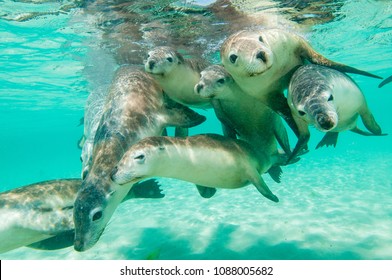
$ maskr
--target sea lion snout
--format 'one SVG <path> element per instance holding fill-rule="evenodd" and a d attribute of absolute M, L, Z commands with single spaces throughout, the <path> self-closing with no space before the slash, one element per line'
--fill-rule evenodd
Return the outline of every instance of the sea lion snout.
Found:
<path fill-rule="evenodd" d="M 328 131 L 334 128 L 336 125 L 335 121 L 331 116 L 323 114 L 320 114 L 316 116 L 316 120 L 319 126 L 323 129 L 327 131 Z"/>

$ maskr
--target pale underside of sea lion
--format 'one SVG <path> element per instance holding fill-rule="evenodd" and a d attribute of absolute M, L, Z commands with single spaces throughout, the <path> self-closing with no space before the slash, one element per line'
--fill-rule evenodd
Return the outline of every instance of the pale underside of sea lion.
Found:
<path fill-rule="evenodd" d="M 74 239 L 74 232 L 73 209 L 75 199 L 78 191 L 82 183 L 82 179 L 61 179 L 41 182 L 0 193 L 0 253 L 2 253 L 24 246 L 45 250 L 54 250 L 72 246 Z M 164 196 L 161 192 L 159 185 L 155 180 L 148 180 L 131 189 L 124 199 L 124 201 L 132 198 L 161 198 Z"/>
<path fill-rule="evenodd" d="M 318 53 L 300 36 L 284 30 L 278 29 L 264 29 L 260 30 L 244 30 L 229 36 L 221 46 L 221 59 L 224 66 L 244 92 L 257 98 L 275 111 L 281 114 L 296 134 L 299 135 L 292 117 L 285 97 L 283 92 L 288 86 L 289 81 L 296 68 L 304 64 L 306 61 L 311 63 L 326 66 L 344 72 L 358 74 L 376 78 L 380 77 L 364 71 L 339 63 L 330 60 Z"/>
<path fill-rule="evenodd" d="M 150 137 L 142 140 L 133 146 L 127 151 L 114 169 L 112 175 L 112 180 L 125 187 L 129 184 L 147 178 L 156 176 L 174 178 L 206 186 L 231 189 L 240 188 L 252 183 L 263 196 L 275 202 L 280 200 L 272 193 L 260 175 L 268 170 L 272 165 L 287 161 L 287 157 L 278 155 L 274 157 L 257 155 L 254 150 L 246 141 L 232 139 L 224 136 L 213 134 L 207 134 L 182 138 L 158 137 Z"/>
<path fill-rule="evenodd" d="M 338 133 L 344 131 L 349 130 L 365 136 L 374 135 L 378 136 L 383 135 L 380 127 L 375 120 L 373 115 L 369 109 L 363 93 L 357 85 L 350 77 L 345 74 L 330 68 L 311 64 L 299 68 L 294 74 L 290 82 L 288 93 L 288 102 L 295 121 L 299 129 L 299 140 L 291 156 L 295 156 L 309 140 L 310 134 L 308 126 L 313 125 L 320 131 L 327 132 L 316 148 L 333 145 L 336 146 Z M 364 125 L 370 132 L 365 132 L 357 127 L 357 121 L 359 115 Z"/>
<path fill-rule="evenodd" d="M 158 85 L 148 74 L 130 67 L 125 66 L 117 70 L 105 104 L 102 116 L 95 135 L 93 149 L 92 160 L 90 169 L 84 180 L 76 198 L 74 210 L 75 238 L 74 248 L 78 251 L 83 251 L 92 247 L 98 240 L 111 216 L 119 204 L 128 192 L 132 185 L 127 188 L 120 187 L 110 180 L 110 173 L 127 149 L 136 142 L 148 136 L 161 135 L 166 126 L 190 127 L 202 123 L 206 118 L 189 109 L 167 98 Z"/>
<path fill-rule="evenodd" d="M 237 136 L 251 145 L 256 152 L 261 151 L 263 157 L 266 155 L 272 156 L 278 153 L 276 141 L 280 144 L 286 154 L 290 156 L 291 152 L 287 132 L 280 117 L 268 107 L 257 99 L 244 93 L 239 87 L 228 72 L 221 65 L 212 65 L 202 71 L 200 80 L 195 86 L 195 93 L 204 98 L 211 99 L 216 115 L 223 125 L 224 134 L 235 139 Z M 275 181 L 280 182 L 281 167 L 277 166 L 273 166 L 269 172 Z"/>

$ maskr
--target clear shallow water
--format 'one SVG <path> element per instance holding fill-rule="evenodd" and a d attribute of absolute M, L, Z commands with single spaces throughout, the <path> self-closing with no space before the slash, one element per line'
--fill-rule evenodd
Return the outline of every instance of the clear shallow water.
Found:
<path fill-rule="evenodd" d="M 158 200 L 146 199 L 130 200 L 119 207 L 97 245 L 85 253 L 77 253 L 71 248 L 51 252 L 22 248 L 0 255 L 1 259 L 143 259 L 152 252 L 159 250 L 161 259 L 392 259 L 392 175 L 392 158 L 391 137 L 364 137 L 348 132 L 340 134 L 337 148 L 314 149 L 295 165 L 285 167 L 281 185 L 274 183 L 265 175 L 265 180 L 281 200 L 278 204 L 269 203 L 251 187 L 235 190 L 221 190 L 210 200 L 202 199 L 191 184 L 167 179 L 161 181 L 166 197 Z M 0 191 L 40 181 L 58 178 L 80 177 L 80 152 L 76 144 L 84 129 L 78 126 L 89 92 L 104 91 L 117 64 L 139 59 L 144 49 L 154 44 L 146 31 L 143 36 L 118 39 L 124 25 L 119 20 L 107 23 L 106 19 L 111 12 L 103 12 L 99 4 L 70 9 L 62 13 L 54 13 L 67 3 L 24 3 L 0 1 L 1 66 L 0 84 L 0 124 L 2 131 L 0 141 Z M 336 17 L 327 22 L 310 26 L 306 36 L 315 48 L 329 58 L 387 77 L 392 74 L 392 5 L 387 1 L 346 1 L 333 13 Z M 353 76 L 365 93 L 368 103 L 383 131 L 391 134 L 392 83 L 377 89 L 378 80 Z M 152 22 L 175 21 L 174 30 L 183 30 L 176 19 L 178 14 L 168 11 L 151 15 L 140 3 L 138 13 L 147 16 Z M 201 112 L 211 117 L 206 124 L 191 130 L 192 134 L 204 132 L 219 132 L 218 125 L 211 112 Z M 220 38 L 211 39 L 213 34 L 205 33 L 200 42 L 207 38 L 209 42 L 204 55 L 214 58 Z M 183 16 L 193 23 L 194 33 L 187 38 L 197 38 L 200 21 L 189 14 Z M 323 135 L 312 129 L 310 147 L 314 148 Z M 133 57 L 118 47 L 129 42 L 136 50 Z M 33 11 L 46 12 L 27 20 L 19 21 L 21 16 Z M 137 17 L 137 23 L 146 24 L 147 18 Z M 213 22 L 214 15 L 208 15 Z"/>

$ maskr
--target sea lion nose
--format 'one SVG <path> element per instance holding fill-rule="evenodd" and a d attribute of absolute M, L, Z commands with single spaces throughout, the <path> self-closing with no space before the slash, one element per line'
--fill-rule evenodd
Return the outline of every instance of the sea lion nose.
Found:
<path fill-rule="evenodd" d="M 328 131 L 329 130 L 333 128 L 335 124 L 331 118 L 327 115 L 318 115 L 317 117 L 317 121 L 321 128 Z"/>
<path fill-rule="evenodd" d="M 229 57 L 230 62 L 234 64 L 238 58 L 238 56 L 234 54 L 231 54 Z"/>
<path fill-rule="evenodd" d="M 203 88 L 204 86 L 201 84 L 197 84 L 196 89 L 197 93 L 201 93 L 200 92 Z"/>
<path fill-rule="evenodd" d="M 264 62 L 265 63 L 267 62 L 266 53 L 264 51 L 260 51 L 256 54 L 256 58 Z"/>
<path fill-rule="evenodd" d="M 84 251 L 84 247 L 82 242 L 79 240 L 75 240 L 74 243 L 74 249 L 79 252 L 80 252 Z"/>
<path fill-rule="evenodd" d="M 151 61 L 148 62 L 148 64 L 151 71 L 154 67 L 156 63 L 156 62 L 151 60 Z"/>

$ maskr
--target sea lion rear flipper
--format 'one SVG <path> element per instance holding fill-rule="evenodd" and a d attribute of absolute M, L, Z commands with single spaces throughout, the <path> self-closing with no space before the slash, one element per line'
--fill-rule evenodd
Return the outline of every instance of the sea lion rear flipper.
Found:
<path fill-rule="evenodd" d="M 165 116 L 167 126 L 173 126 L 187 128 L 192 127 L 198 125 L 202 123 L 206 120 L 206 117 L 201 115 L 185 106 L 182 105 L 172 100 L 165 95 L 165 104 L 166 109 Z"/>
<path fill-rule="evenodd" d="M 196 185 L 198 191 L 200 195 L 204 198 L 211 198 L 216 192 L 217 191 L 216 188 L 207 187 L 199 185 Z"/>
<path fill-rule="evenodd" d="M 280 166 L 273 166 L 267 171 L 268 173 L 275 182 L 280 183 L 281 183 L 281 176 L 283 172 Z"/>
<path fill-rule="evenodd" d="M 390 76 L 384 80 L 379 84 L 378 88 L 380 88 L 389 83 L 392 82 L 392 75 Z"/>
<path fill-rule="evenodd" d="M 262 195 L 270 200 L 274 202 L 279 202 L 279 201 L 278 197 L 274 195 L 266 184 L 265 182 L 257 172 L 254 173 L 256 173 L 250 180 L 251 182 Z"/>
<path fill-rule="evenodd" d="M 326 147 L 332 146 L 336 147 L 338 137 L 339 133 L 337 132 L 327 132 L 319 143 L 317 144 L 316 149 L 321 148 L 319 147 L 328 146 Z"/>
<path fill-rule="evenodd" d="M 345 73 L 352 73 L 379 79 L 382 79 L 382 77 L 373 74 L 353 67 L 340 63 L 330 60 L 323 56 L 319 53 L 314 50 L 306 41 L 302 39 L 301 50 L 301 57 L 309 61 L 314 64 L 325 66 Z"/>
<path fill-rule="evenodd" d="M 44 240 L 39 241 L 26 246 L 27 247 L 35 249 L 46 250 L 56 250 L 66 248 L 72 246 L 74 242 L 74 238 L 75 234 L 74 230 L 70 230 L 65 232 L 64 232 Z"/>

